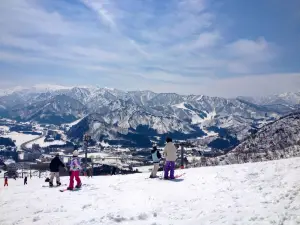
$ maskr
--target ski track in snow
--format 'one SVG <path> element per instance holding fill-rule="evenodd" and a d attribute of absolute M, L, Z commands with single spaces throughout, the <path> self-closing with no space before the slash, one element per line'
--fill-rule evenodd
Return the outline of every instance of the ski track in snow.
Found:
<path fill-rule="evenodd" d="M 177 181 L 167 181 L 156 179 L 144 179 L 150 174 L 143 174 L 116 176 L 102 176 L 90 178 L 82 177 L 82 181 L 85 185 L 79 192 L 59 192 L 59 188 L 41 188 L 45 184 L 44 179 L 28 179 L 28 186 L 22 186 L 22 178 L 16 181 L 9 179 L 9 188 L 0 187 L 0 225 L 38 224 L 44 225 L 48 224 L 89 225 L 101 224 L 108 225 L 120 224 L 133 225 L 212 225 L 228 224 L 232 225 L 249 224 L 262 225 L 267 224 L 281 225 L 300 224 L 300 158 L 294 158 L 276 161 L 249 164 L 199 168 L 184 170 L 187 174 Z M 68 178 L 64 177 L 61 182 L 68 183 Z M 184 172 L 179 170 L 178 174 Z"/>

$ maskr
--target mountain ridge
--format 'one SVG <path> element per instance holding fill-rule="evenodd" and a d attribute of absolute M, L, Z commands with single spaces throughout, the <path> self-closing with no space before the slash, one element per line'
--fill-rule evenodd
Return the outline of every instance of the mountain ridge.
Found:
<path fill-rule="evenodd" d="M 105 136 L 109 138 L 117 138 L 125 135 L 147 140 L 147 146 L 158 138 L 162 138 L 167 134 L 185 138 L 200 138 L 205 135 L 204 128 L 217 126 L 226 129 L 234 136 L 241 140 L 253 131 L 250 131 L 291 111 L 293 108 L 278 110 L 251 102 L 242 98 L 229 99 L 220 97 L 211 97 L 203 95 L 181 95 L 174 93 L 157 93 L 150 91 L 124 91 L 116 89 L 102 88 L 73 87 L 68 89 L 42 90 L 32 92 L 28 90 L 14 92 L 10 94 L 0 97 L 0 106 L 1 104 L 0 116 L 25 121 L 36 121 L 42 123 L 51 123 L 59 125 L 63 124 L 70 123 L 85 116 L 88 119 L 79 121 L 79 125 L 87 128 L 87 130 L 95 139 L 99 140 Z M 69 132 L 69 138 L 73 138 L 82 136 L 82 129 L 75 125 Z M 152 135 L 147 136 L 146 130 Z M 76 132 L 81 132 L 78 136 Z"/>

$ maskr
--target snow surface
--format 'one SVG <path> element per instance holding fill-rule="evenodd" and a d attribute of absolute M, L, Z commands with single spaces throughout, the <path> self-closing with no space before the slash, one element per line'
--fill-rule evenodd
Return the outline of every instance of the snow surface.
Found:
<path fill-rule="evenodd" d="M 19 147 L 24 143 L 34 139 L 40 136 L 38 135 L 25 134 L 16 132 L 12 132 L 1 136 L 2 137 L 6 137 L 11 138 L 11 139 L 16 141 L 15 143 L 17 147 Z"/>
<path fill-rule="evenodd" d="M 7 126 L 0 126 L 0 130 L 2 130 L 6 132 L 10 130 L 11 129 Z"/>
<path fill-rule="evenodd" d="M 47 147 L 51 145 L 65 145 L 66 143 L 65 141 L 59 140 L 55 140 L 51 142 L 44 142 L 45 137 L 43 137 L 27 144 L 26 146 L 27 148 L 31 148 L 33 144 L 39 144 L 41 148 L 42 147 Z"/>
<path fill-rule="evenodd" d="M 25 224 L 35 224 L 39 225 L 54 224 L 66 224 L 70 225 L 77 224 L 94 225 L 99 224 L 112 225 L 116 224 L 137 225 L 190 225 L 253 224 L 257 225 L 272 224 L 280 224 L 284 225 L 300 223 L 300 158 L 293 158 L 284 160 L 250 164 L 200 168 L 184 170 L 186 175 L 176 181 L 167 181 L 156 179 L 144 179 L 149 175 L 143 174 L 112 176 L 103 176 L 90 178 L 82 177 L 82 182 L 87 185 L 77 192 L 59 192 L 57 188 L 42 188 L 41 186 L 46 184 L 43 179 L 29 179 L 27 187 L 23 185 L 23 179 L 9 179 L 9 187 L 0 186 L 0 225 Z M 68 177 L 63 177 L 62 182 L 67 183 Z M 184 171 L 176 171 L 177 174 Z"/>
<path fill-rule="evenodd" d="M 109 155 L 109 154 L 101 152 L 102 153 L 87 153 L 87 157 L 102 158 L 108 157 Z M 79 157 L 85 157 L 85 156 L 84 152 L 83 154 L 80 154 Z"/>
<path fill-rule="evenodd" d="M 77 124 L 85 118 L 86 117 L 83 117 L 79 119 L 75 121 L 73 121 L 72 123 L 66 124 L 69 125 L 71 127 Z"/>
<path fill-rule="evenodd" d="M 101 146 L 105 147 L 109 147 L 111 146 L 107 143 L 103 141 L 99 143 L 102 145 Z"/>

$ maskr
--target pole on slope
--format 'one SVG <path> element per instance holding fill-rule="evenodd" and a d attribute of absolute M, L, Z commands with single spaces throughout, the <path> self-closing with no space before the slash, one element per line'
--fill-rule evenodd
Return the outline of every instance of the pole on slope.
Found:
<path fill-rule="evenodd" d="M 89 136 L 91 135 L 85 134 L 83 140 L 84 138 L 83 142 L 84 141 L 85 158 L 85 169 L 84 174 L 86 177 L 87 169 L 87 157 L 88 143 L 91 137 Z"/>
<path fill-rule="evenodd" d="M 182 143 L 181 146 L 181 169 L 184 169 L 184 148 Z"/>

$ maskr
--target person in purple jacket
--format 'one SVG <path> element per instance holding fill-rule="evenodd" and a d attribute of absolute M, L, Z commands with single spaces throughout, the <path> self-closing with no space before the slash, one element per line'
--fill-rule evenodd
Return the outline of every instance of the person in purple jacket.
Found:
<path fill-rule="evenodd" d="M 70 173 L 71 171 L 70 177 L 70 181 L 69 185 L 67 189 L 69 190 L 73 190 L 74 186 L 74 177 L 75 179 L 77 184 L 76 184 L 75 188 L 80 188 L 82 185 L 79 175 L 80 175 L 81 166 L 80 165 L 80 159 L 78 157 L 78 152 L 76 149 L 73 153 L 73 157 L 70 164 Z"/>

